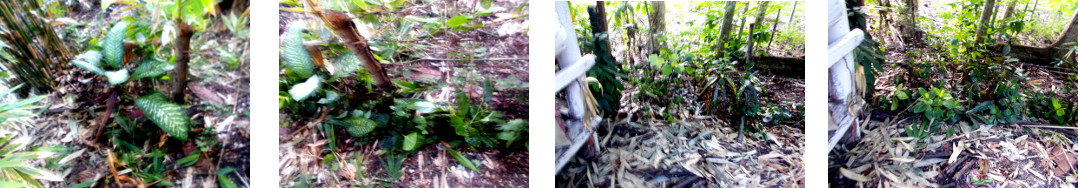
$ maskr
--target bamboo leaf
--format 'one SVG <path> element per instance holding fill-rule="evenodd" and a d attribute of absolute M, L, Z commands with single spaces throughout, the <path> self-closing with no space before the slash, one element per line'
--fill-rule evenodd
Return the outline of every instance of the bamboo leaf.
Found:
<path fill-rule="evenodd" d="M 155 124 L 171 136 L 186 142 L 189 129 L 188 124 L 188 119 L 182 106 L 169 102 L 167 98 L 162 93 L 155 93 L 150 95 L 145 96 L 135 99 L 136 106 Z"/>
<path fill-rule="evenodd" d="M 454 158 L 464 166 L 472 170 L 477 173 L 481 173 L 479 171 L 473 163 L 468 159 L 463 156 L 455 150 L 451 149 L 452 148 L 447 148 L 447 149 Z"/>

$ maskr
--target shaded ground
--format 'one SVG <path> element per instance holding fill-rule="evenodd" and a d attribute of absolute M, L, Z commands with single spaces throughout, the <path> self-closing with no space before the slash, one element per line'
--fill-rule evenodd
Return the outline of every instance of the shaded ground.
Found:
<path fill-rule="evenodd" d="M 288 112 L 281 110 L 280 161 L 281 186 L 294 186 L 301 185 L 325 187 L 344 187 L 376 183 L 387 183 L 392 186 L 415 187 L 526 187 L 528 183 L 528 152 L 524 150 L 510 150 L 480 149 L 472 151 L 460 150 L 462 155 L 477 162 L 478 174 L 462 166 L 438 144 L 432 144 L 418 150 L 416 154 L 405 156 L 401 167 L 403 174 L 399 180 L 391 181 L 385 178 L 390 176 L 386 170 L 385 153 L 377 147 L 379 143 L 359 143 L 358 139 L 347 136 L 338 136 L 336 152 L 324 154 L 322 148 L 328 147 L 325 133 L 314 130 L 308 123 L 314 119 L 291 119 Z M 494 110 L 505 114 L 505 119 L 528 119 L 528 39 L 527 32 L 529 21 L 527 16 L 513 17 L 511 13 L 526 1 L 514 0 L 510 1 L 496 1 L 492 5 L 510 9 L 474 19 L 485 25 L 477 30 L 442 32 L 410 40 L 401 39 L 394 41 L 371 39 L 372 42 L 395 42 L 404 47 L 399 56 L 387 59 L 392 63 L 382 65 L 391 79 L 414 81 L 429 88 L 412 97 L 421 98 L 435 103 L 452 101 L 457 91 L 447 84 L 455 79 L 464 78 L 470 83 L 478 83 L 490 79 L 494 89 L 492 99 L 488 103 Z M 429 17 L 433 15 L 444 16 L 447 4 L 452 3 L 469 8 L 479 1 L 409 1 L 405 11 L 382 15 L 395 17 L 416 16 Z M 305 14 L 281 10 L 281 29 L 297 21 L 318 21 Z M 472 101 L 481 101 L 483 86 L 468 84 L 461 89 L 467 93 Z M 413 36 L 419 36 L 430 31 L 423 30 L 420 23 L 414 23 L 415 27 L 407 32 Z M 483 55 L 472 54 L 480 48 L 486 49 Z M 325 156 L 334 156 L 338 160 L 324 161 Z M 466 60 L 468 55 L 477 55 L 472 60 Z M 527 14 L 528 6 L 522 10 Z M 343 131 L 336 135 L 347 135 Z"/>

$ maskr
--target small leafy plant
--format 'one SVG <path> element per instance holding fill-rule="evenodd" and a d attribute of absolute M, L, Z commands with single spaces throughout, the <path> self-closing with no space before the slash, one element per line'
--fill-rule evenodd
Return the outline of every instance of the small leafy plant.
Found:
<path fill-rule="evenodd" d="M 129 25 L 124 20 L 113 26 L 98 44 L 99 50 L 89 50 L 79 55 L 71 64 L 93 73 L 104 76 L 113 87 L 122 87 L 131 80 L 160 77 L 175 67 L 173 64 L 162 61 L 149 56 L 135 67 L 132 73 L 128 73 L 126 62 L 132 61 L 133 54 L 128 54 L 124 43 Z M 188 118 L 184 112 L 183 107 L 168 100 L 163 94 L 155 93 L 135 99 L 136 106 L 146 114 L 148 118 L 171 136 L 185 142 L 189 128 Z"/>

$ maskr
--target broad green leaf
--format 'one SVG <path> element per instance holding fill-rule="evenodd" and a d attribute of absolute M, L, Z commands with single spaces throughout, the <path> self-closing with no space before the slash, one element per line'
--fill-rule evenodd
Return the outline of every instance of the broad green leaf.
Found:
<path fill-rule="evenodd" d="M 446 22 L 447 26 L 452 27 L 458 27 L 467 22 L 471 21 L 470 19 L 462 15 L 460 16 L 456 16 L 451 18 Z"/>
<path fill-rule="evenodd" d="M 171 136 L 182 141 L 186 141 L 189 129 L 188 124 L 188 118 L 182 106 L 169 102 L 167 98 L 162 93 L 153 93 L 155 94 L 148 95 L 135 99 L 136 106 L 155 124 Z"/>
<path fill-rule="evenodd" d="M 468 159 L 463 156 L 458 152 L 457 151 L 452 149 L 453 148 L 446 148 L 454 158 L 458 160 L 462 165 L 472 170 L 477 173 L 481 173 L 479 171 L 473 163 Z"/>
<path fill-rule="evenodd" d="M 304 83 L 297 84 L 292 87 L 289 91 L 289 93 L 295 101 L 303 101 L 320 88 L 321 84 L 320 78 L 317 75 L 309 77 Z"/>
<path fill-rule="evenodd" d="M 907 93 L 903 91 L 898 91 L 895 93 L 898 98 L 902 100 L 907 100 L 909 98 Z"/>
<path fill-rule="evenodd" d="M 404 137 L 404 141 L 403 144 L 402 149 L 406 151 L 410 151 L 414 150 L 418 148 L 421 142 L 419 136 L 416 132 L 412 132 L 412 133 Z"/>
<path fill-rule="evenodd" d="M 121 70 L 113 71 L 106 71 L 104 75 L 108 78 L 109 83 L 112 85 L 116 85 L 121 84 L 127 81 L 129 77 L 129 74 L 126 69 L 119 69 Z"/>
<path fill-rule="evenodd" d="M 96 50 L 90 50 L 81 54 L 76 57 L 76 60 L 82 60 L 90 64 L 99 67 L 105 66 L 104 65 L 101 61 L 102 57 L 102 53 L 100 51 Z"/>
<path fill-rule="evenodd" d="M 356 58 L 355 54 L 349 51 L 340 55 L 336 60 L 335 69 L 331 74 L 335 77 L 341 77 L 353 74 L 358 70 L 360 65 L 360 61 Z"/>
<path fill-rule="evenodd" d="M 86 61 L 79 59 L 75 60 L 71 63 L 77 67 L 81 68 L 96 74 L 101 74 L 101 75 L 105 74 L 105 71 L 98 66 Z"/>
<path fill-rule="evenodd" d="M 344 121 L 351 126 L 346 128 L 346 130 L 351 136 L 356 137 L 362 137 L 367 134 L 373 131 L 373 130 L 377 124 L 375 121 L 365 118 L 351 118 Z"/>
<path fill-rule="evenodd" d="M 136 68 L 132 74 L 131 79 L 138 79 L 142 78 L 159 76 L 173 69 L 174 69 L 175 65 L 171 63 L 166 62 L 151 58 L 152 59 L 145 60 Z"/>
<path fill-rule="evenodd" d="M 284 37 L 284 41 L 282 43 L 282 50 L 281 54 L 284 60 L 284 64 L 291 70 L 303 78 L 307 78 L 313 75 L 314 68 L 314 64 L 311 59 L 310 55 L 303 44 L 303 37 L 302 32 L 304 28 L 302 23 L 292 23 Z"/>
<path fill-rule="evenodd" d="M 122 62 L 124 54 L 124 49 L 123 42 L 125 35 L 127 25 L 126 21 L 120 21 L 109 30 L 105 37 L 100 43 L 103 49 L 103 55 L 105 59 L 107 64 L 114 68 L 120 68 Z"/>
<path fill-rule="evenodd" d="M 662 74 L 665 76 L 669 76 L 672 71 L 672 66 L 668 65 L 670 64 L 664 64 L 662 68 Z"/>
<path fill-rule="evenodd" d="M 434 113 L 437 108 L 436 107 L 433 103 L 425 101 L 420 101 L 412 104 L 412 107 L 418 112 L 422 114 Z"/>
<path fill-rule="evenodd" d="M 317 103 L 322 104 L 328 104 L 336 101 L 339 97 L 338 93 L 334 91 L 331 90 L 326 92 L 326 97 L 319 100 Z"/>
<path fill-rule="evenodd" d="M 653 67 L 658 67 L 664 64 L 665 64 L 665 60 L 661 58 L 658 55 L 654 54 L 653 54 L 648 57 L 648 61 L 650 62 Z"/>

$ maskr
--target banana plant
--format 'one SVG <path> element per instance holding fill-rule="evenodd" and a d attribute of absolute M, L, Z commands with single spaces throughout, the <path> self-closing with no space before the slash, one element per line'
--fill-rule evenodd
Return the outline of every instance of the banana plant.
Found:
<path fill-rule="evenodd" d="M 124 40 L 128 26 L 127 22 L 121 21 L 113 26 L 98 44 L 101 50 L 89 50 L 77 56 L 71 63 L 76 66 L 88 71 L 105 77 L 113 87 L 119 87 L 132 80 L 146 78 L 156 78 L 175 68 L 173 64 L 151 57 L 147 58 L 137 65 L 129 74 L 125 60 L 125 49 Z M 149 119 L 171 136 L 183 141 L 187 141 L 188 123 L 188 118 L 184 113 L 182 106 L 171 102 L 160 93 L 155 93 L 135 99 L 136 106 L 146 114 Z M 109 89 L 112 99 L 118 96 L 112 93 L 117 89 Z M 110 105 L 107 115 L 111 116 L 114 106 Z"/>

